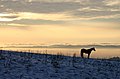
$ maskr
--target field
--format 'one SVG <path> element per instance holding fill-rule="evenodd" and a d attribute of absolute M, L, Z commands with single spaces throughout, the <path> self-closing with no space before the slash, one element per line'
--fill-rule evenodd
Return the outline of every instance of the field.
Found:
<path fill-rule="evenodd" d="M 38 54 L 26 52 L 20 52 L 12 51 L 0 50 L 0 79 L 120 79 L 120 59 L 116 57 L 115 58 L 107 59 L 91 59 L 93 58 L 87 59 L 85 58 L 83 59 L 79 57 L 76 57 L 75 53 L 72 57 L 70 56 L 66 56 L 59 54 L 55 55 L 45 54 Z"/>

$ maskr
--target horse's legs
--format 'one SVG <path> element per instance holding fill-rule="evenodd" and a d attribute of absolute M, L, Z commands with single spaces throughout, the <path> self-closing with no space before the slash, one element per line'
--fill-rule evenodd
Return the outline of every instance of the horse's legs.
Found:
<path fill-rule="evenodd" d="M 81 52 L 81 57 L 84 58 L 83 56 L 83 52 Z"/>
<path fill-rule="evenodd" d="M 88 60 L 90 56 L 90 53 L 88 53 Z"/>

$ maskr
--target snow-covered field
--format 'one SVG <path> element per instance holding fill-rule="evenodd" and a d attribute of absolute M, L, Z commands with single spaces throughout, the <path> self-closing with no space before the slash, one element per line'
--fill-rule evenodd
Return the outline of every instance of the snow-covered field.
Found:
<path fill-rule="evenodd" d="M 120 59 L 116 60 L 98 59 L 83 59 L 74 55 L 73 57 L 68 56 L 56 55 L 40 54 L 36 54 L 20 52 L 8 51 L 0 50 L 0 79 L 120 79 Z"/>

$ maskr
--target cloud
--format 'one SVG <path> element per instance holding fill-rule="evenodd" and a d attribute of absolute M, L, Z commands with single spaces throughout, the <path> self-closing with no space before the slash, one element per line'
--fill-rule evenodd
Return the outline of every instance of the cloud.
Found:
<path fill-rule="evenodd" d="M 38 2 L 40 1 L 31 2 L 19 1 L 21 0 L 17 1 L 1 1 L 2 5 L 4 5 L 3 9 L 4 7 L 5 11 L 6 9 L 10 9 L 15 12 L 28 12 L 43 13 L 52 13 L 61 12 L 68 11 L 76 9 L 80 7 L 79 4 L 80 3 L 74 2 L 52 2 L 54 3 L 50 2 Z"/>
<path fill-rule="evenodd" d="M 95 0 L 1 0 L 0 3 L 1 6 L 0 7 L 1 8 L 0 12 L 5 15 L 3 16 L 0 15 L 0 21 L 8 21 L 6 22 L 13 21 L 19 21 L 23 23 L 23 21 L 27 22 L 30 21 L 31 22 L 32 20 L 37 22 L 34 23 L 38 23 L 38 21 L 43 21 L 47 23 L 59 22 L 63 21 L 76 20 L 88 20 L 99 19 L 118 18 L 119 20 L 120 16 L 120 9 L 119 0 L 99 0 L 101 1 Z M 28 21 L 26 21 L 27 19 Z"/>
<path fill-rule="evenodd" d="M 120 8 L 120 0 L 105 0 L 104 3 L 105 1 L 106 5 L 111 6 L 119 6 Z"/>
<path fill-rule="evenodd" d="M 9 21 L 7 22 L 17 20 L 19 19 L 19 16 L 16 14 L 6 13 L 0 13 L 0 22 L 3 21 L 7 21 L 5 22 Z"/>
<path fill-rule="evenodd" d="M 6 27 L 8 30 L 11 29 L 16 30 L 17 29 L 26 30 L 30 30 L 31 28 L 30 29 L 31 25 L 28 26 L 27 24 L 15 23 L 8 22 L 10 23 L 6 22 L 2 22 L 4 23 L 0 23 L 0 28 L 2 31 L 2 28 L 5 28 L 3 30 L 5 30 Z M 2 33 L 3 32 L 1 32 L 1 33 Z"/>
<path fill-rule="evenodd" d="M 45 24 L 43 25 L 54 24 L 60 24 L 58 25 L 62 24 L 61 25 L 65 23 L 64 21 L 58 21 L 46 20 L 40 20 L 42 19 L 36 20 L 27 19 L 24 19 L 20 20 L 13 21 L 13 23 L 22 24 L 23 24 L 27 26 L 36 25 L 41 25 Z"/>
<path fill-rule="evenodd" d="M 71 16 L 64 14 L 66 13 L 58 13 L 52 14 L 54 13 L 50 14 L 37 13 L 23 12 L 24 13 L 20 13 L 18 14 L 21 19 L 30 19 L 37 20 L 41 19 L 46 20 L 50 20 L 54 21 L 59 20 L 64 20 L 70 17 Z"/>
<path fill-rule="evenodd" d="M 90 19 L 94 19 L 105 18 L 103 19 L 108 18 L 120 18 L 118 15 L 120 14 L 120 11 L 89 11 L 85 10 L 87 11 L 77 11 L 71 14 L 75 16 L 73 17 L 78 17 L 82 19 L 82 18 L 90 20 Z M 119 17 L 116 17 L 117 16 Z"/>
<path fill-rule="evenodd" d="M 1 24 L 4 24 L 2 25 L 11 23 L 20 24 L 25 24 L 26 26 L 29 25 L 34 25 L 49 24 L 61 24 L 65 23 L 65 19 L 66 20 L 70 17 L 66 15 L 62 13 L 63 14 L 43 14 L 35 13 L 23 12 L 19 12 L 21 13 L 13 14 L 2 14 L 1 12 L 0 16 L 0 20 Z"/>

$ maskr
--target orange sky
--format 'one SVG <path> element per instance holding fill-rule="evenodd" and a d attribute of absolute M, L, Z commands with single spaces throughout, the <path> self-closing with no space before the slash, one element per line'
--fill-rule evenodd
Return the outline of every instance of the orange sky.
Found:
<path fill-rule="evenodd" d="M 119 0 L 115 0 L 115 2 L 111 0 L 105 0 L 97 1 L 99 0 L 94 0 L 94 3 L 92 2 L 93 0 L 66 0 L 62 1 L 52 0 L 54 1 L 46 0 L 30 0 L 32 1 L 26 0 L 27 1 L 22 0 L 22 1 L 17 0 L 15 1 L 11 0 L 7 2 L 5 1 L 1 1 L 2 3 L 0 7 L 1 11 L 0 12 L 0 44 L 20 44 L 18 43 L 25 44 L 29 44 L 27 43 L 34 44 L 53 44 L 60 43 L 64 44 L 65 43 L 76 44 L 101 43 L 103 42 L 108 43 L 106 42 L 115 43 L 120 43 L 120 4 L 119 6 L 120 1 Z M 12 6 L 10 5 L 8 4 L 12 4 Z"/>

